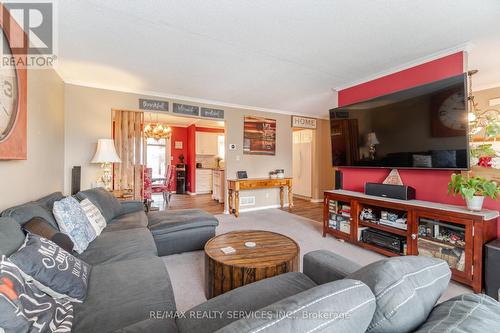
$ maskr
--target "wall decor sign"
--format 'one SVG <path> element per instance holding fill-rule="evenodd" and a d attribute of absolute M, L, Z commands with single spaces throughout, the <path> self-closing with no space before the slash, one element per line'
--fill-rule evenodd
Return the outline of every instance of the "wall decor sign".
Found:
<path fill-rule="evenodd" d="M 160 100 L 144 99 L 140 98 L 142 99 L 139 99 L 139 109 L 144 110 L 161 111 L 168 112 L 168 103 L 169 102 Z"/>
<path fill-rule="evenodd" d="M 183 149 L 183 141 L 175 141 L 175 149 Z"/>
<path fill-rule="evenodd" d="M 201 109 L 197 106 L 189 105 L 185 104 L 173 103 L 173 113 L 188 115 L 193 116 L 199 116 L 200 110 Z"/>
<path fill-rule="evenodd" d="M 314 118 L 305 117 L 299 116 L 292 116 L 292 120 L 291 124 L 292 128 L 297 128 L 316 129 L 317 127 L 317 120 Z"/>
<path fill-rule="evenodd" d="M 204 117 L 218 119 L 224 119 L 224 110 L 218 109 L 201 107 L 201 116 Z"/>
<path fill-rule="evenodd" d="M 276 145 L 276 121 L 277 120 L 257 117 L 244 117 L 244 135 L 243 150 L 244 154 L 267 155 L 275 155 Z"/>

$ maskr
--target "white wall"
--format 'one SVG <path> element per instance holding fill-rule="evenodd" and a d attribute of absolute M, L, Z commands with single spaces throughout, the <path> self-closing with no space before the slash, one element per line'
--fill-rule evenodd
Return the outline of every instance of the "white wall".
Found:
<path fill-rule="evenodd" d="M 63 185 L 64 129 L 64 83 L 55 71 L 48 70 L 28 70 L 27 124 L 28 128 L 27 138 L 28 150 L 28 159 L 16 161 L 0 161 L 0 210 L 35 199 L 55 191 L 63 191 Z"/>

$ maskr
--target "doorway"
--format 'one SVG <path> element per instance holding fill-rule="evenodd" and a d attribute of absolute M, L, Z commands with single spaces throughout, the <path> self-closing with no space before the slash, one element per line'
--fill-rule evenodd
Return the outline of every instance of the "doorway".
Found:
<path fill-rule="evenodd" d="M 293 135 L 293 194 L 299 197 L 309 199 L 312 197 L 312 157 L 314 132 L 310 129 L 302 129 L 298 130 L 294 130 Z"/>

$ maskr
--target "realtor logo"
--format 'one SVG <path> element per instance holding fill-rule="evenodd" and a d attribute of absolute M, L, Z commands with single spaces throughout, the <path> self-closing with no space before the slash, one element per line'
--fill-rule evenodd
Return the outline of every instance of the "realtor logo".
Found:
<path fill-rule="evenodd" d="M 1 67 L 15 65 L 22 68 L 43 68 L 52 67 L 57 58 L 56 54 L 57 46 L 55 16 L 55 3 L 52 1 L 33 1 L 29 2 L 21 1 L 4 1 L 2 4 L 2 28 L 3 32 L 1 35 L 2 40 Z"/>

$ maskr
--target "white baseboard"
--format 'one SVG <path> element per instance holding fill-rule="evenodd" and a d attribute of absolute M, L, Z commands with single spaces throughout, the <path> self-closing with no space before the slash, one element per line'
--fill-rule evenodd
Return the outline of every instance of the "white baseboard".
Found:
<path fill-rule="evenodd" d="M 249 212 L 253 211 L 257 211 L 261 210 L 270 209 L 280 208 L 282 207 L 278 204 L 274 205 L 262 206 L 248 208 L 244 208 L 239 210 L 239 213 Z M 284 207 L 288 207 L 289 205 L 290 204 L 286 203 L 285 202 Z M 225 214 L 229 214 L 229 211 L 227 210 L 223 213 Z"/>
<path fill-rule="evenodd" d="M 315 203 L 319 203 L 323 202 L 323 199 L 311 199 L 310 202 Z"/>

